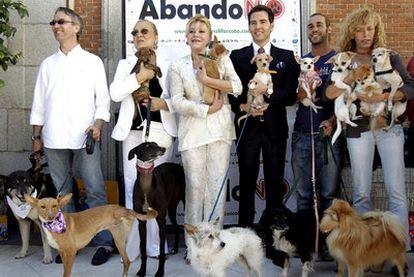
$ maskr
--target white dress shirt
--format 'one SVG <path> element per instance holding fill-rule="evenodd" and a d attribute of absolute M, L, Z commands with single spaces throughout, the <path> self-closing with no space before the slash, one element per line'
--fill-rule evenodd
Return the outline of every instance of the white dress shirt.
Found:
<path fill-rule="evenodd" d="M 42 126 L 42 138 L 44 147 L 55 149 L 78 149 L 82 148 L 86 137 L 85 130 L 90 126 L 94 124 L 95 120 L 100 119 L 108 122 L 110 118 L 110 100 L 104 66 L 101 59 L 97 56 L 84 50 L 78 44 L 66 56 L 61 50 L 45 59 L 40 66 L 35 88 L 30 120 L 30 124 Z"/>
<path fill-rule="evenodd" d="M 203 86 L 196 78 L 192 63 L 191 54 L 174 62 L 171 66 L 168 77 L 169 89 L 172 95 L 172 103 L 175 110 L 179 115 L 178 137 L 179 141 L 178 151 L 182 151 L 197 147 L 221 140 L 231 144 L 236 137 L 235 132 L 235 128 L 232 120 L 231 109 L 227 96 L 223 92 L 224 100 L 224 104 L 220 110 L 212 114 L 208 114 L 209 105 L 202 103 L 202 98 Z M 229 57 L 226 55 L 219 64 L 220 78 L 231 81 L 232 89 L 230 93 L 236 96 L 242 94 L 242 84 L 237 74 Z"/>
<path fill-rule="evenodd" d="M 270 55 L 271 44 L 270 40 L 266 45 L 263 46 L 263 48 L 266 54 L 269 55 Z M 262 48 L 254 42 L 252 42 L 253 47 L 255 55 L 258 53 L 259 48 Z"/>

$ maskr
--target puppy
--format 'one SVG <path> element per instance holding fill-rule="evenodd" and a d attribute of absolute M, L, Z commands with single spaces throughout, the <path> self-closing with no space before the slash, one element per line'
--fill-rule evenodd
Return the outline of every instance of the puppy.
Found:
<path fill-rule="evenodd" d="M 366 268 L 373 265 L 377 265 L 389 260 L 397 266 L 400 277 L 406 276 L 407 270 L 406 244 L 408 241 L 408 236 L 398 217 L 390 212 L 370 212 L 366 213 L 361 216 L 350 206 L 348 202 L 341 200 L 335 200 L 331 206 L 324 213 L 320 227 L 322 232 L 328 233 L 327 242 L 330 254 L 335 258 L 338 263 L 338 276 L 343 276 L 346 265 L 349 277 L 354 277 L 361 276 Z"/>
<path fill-rule="evenodd" d="M 299 256 L 303 264 L 302 269 L 302 277 L 308 277 L 309 272 L 313 271 L 312 260 L 312 255 L 315 249 L 316 229 L 316 221 L 314 211 L 310 209 L 306 210 L 302 210 L 295 213 L 286 208 L 282 209 L 275 209 L 271 211 L 270 225 L 273 235 L 273 245 L 276 250 L 283 253 L 282 261 L 283 265 L 283 271 L 282 276 L 288 277 L 289 259 L 295 255 Z"/>
<path fill-rule="evenodd" d="M 145 68 L 155 71 L 156 76 L 161 77 L 162 75 L 161 69 L 157 66 L 156 59 L 156 54 L 154 50 L 146 47 L 143 47 L 138 49 L 138 50 L 135 54 L 138 59 L 134 67 L 130 73 L 139 73 L 141 64 L 143 64 Z M 149 87 L 149 79 L 141 84 L 139 88 L 132 93 L 132 95 L 137 106 L 144 100 L 148 99 L 150 94 Z"/>
<path fill-rule="evenodd" d="M 351 94 L 351 87 L 343 82 L 343 81 L 350 72 L 352 59 L 355 55 L 355 53 L 349 52 L 341 52 L 330 58 L 326 63 L 333 63 L 333 67 L 331 76 L 331 80 L 337 88 L 347 90 L 337 97 L 334 102 L 334 111 L 336 118 L 337 126 L 332 138 L 332 145 L 335 143 L 340 134 L 342 130 L 342 121 L 349 125 L 355 127 L 358 125 L 350 120 L 350 117 L 355 118 L 356 110 L 356 106 L 352 102 L 357 99 L 355 94 Z"/>
<path fill-rule="evenodd" d="M 203 276 L 216 277 L 222 277 L 226 276 L 225 269 L 237 260 L 245 268 L 249 277 L 255 272 L 257 276 L 261 276 L 262 272 L 261 268 L 264 256 L 261 239 L 252 230 L 245 228 L 240 228 L 236 227 L 223 230 L 217 229 L 218 219 L 214 224 L 203 222 L 196 225 L 184 224 L 185 229 L 189 237 L 189 253 L 191 263 L 195 270 Z"/>
<path fill-rule="evenodd" d="M 253 95 L 253 90 L 257 87 L 257 81 L 267 85 L 267 90 L 266 95 L 269 96 L 273 93 L 273 84 L 271 76 L 272 73 L 276 73 L 278 72 L 269 69 L 270 64 L 273 59 L 273 57 L 264 53 L 257 53 L 251 60 L 251 64 L 256 63 L 257 71 L 254 76 L 252 80 L 248 83 L 247 104 L 251 106 L 256 109 L 262 109 L 266 108 L 269 104 L 265 102 L 263 95 Z M 245 115 L 238 118 L 238 124 L 240 127 L 240 121 L 248 117 Z M 263 117 L 260 117 L 260 120 L 263 121 Z"/>
<path fill-rule="evenodd" d="M 154 142 L 145 142 L 134 148 L 129 152 L 128 159 L 131 160 L 135 155 L 137 158 L 137 179 L 134 186 L 133 199 L 133 204 L 134 210 L 140 213 L 147 211 L 148 207 L 152 207 L 158 211 L 159 215 L 156 219 L 159 227 L 160 247 L 160 251 L 158 268 L 156 276 L 163 276 L 165 264 L 165 241 L 166 219 L 167 211 L 171 222 L 175 231 L 175 240 L 174 247 L 171 253 L 174 254 L 178 252 L 179 230 L 176 218 L 176 213 L 177 207 L 180 201 L 185 202 L 185 182 L 184 171 L 181 165 L 170 163 L 164 163 L 158 166 L 154 170 L 154 160 L 163 155 L 166 149 L 159 146 Z M 146 231 L 146 223 L 140 221 L 139 225 L 141 261 L 141 267 L 137 274 L 139 276 L 146 276 L 146 263 L 147 259 L 146 248 Z"/>
<path fill-rule="evenodd" d="M 365 95 L 371 97 L 374 95 L 381 95 L 383 90 L 380 84 L 376 82 L 374 76 L 374 72 L 371 66 L 365 64 L 354 70 L 353 74 L 354 74 L 356 86 L 355 85 L 354 92 L 358 95 Z M 370 120 L 371 129 L 377 129 L 380 121 L 383 121 L 381 117 L 385 115 L 385 102 L 382 101 L 373 103 L 369 103 L 361 101 L 360 108 L 361 113 L 368 116 L 371 116 L 371 122 Z"/>
<path fill-rule="evenodd" d="M 396 92 L 403 84 L 402 78 L 397 71 L 392 68 L 390 59 L 390 55 L 392 52 L 392 50 L 384 48 L 375 48 L 372 53 L 372 60 L 374 65 L 375 77 L 378 82 L 379 82 L 383 89 L 391 89 L 387 104 L 388 111 L 391 111 L 391 122 L 387 129 L 388 130 L 393 126 L 398 117 L 404 113 L 407 105 L 407 101 L 401 102 L 396 102 L 393 106 L 393 98 Z"/>
<path fill-rule="evenodd" d="M 97 233 L 103 230 L 107 230 L 111 232 L 117 248 L 123 260 L 123 277 L 127 276 L 130 263 L 125 248 L 126 241 L 134 219 L 136 218 L 142 221 L 157 217 L 157 212 L 149 207 L 147 215 L 137 213 L 133 211 L 117 205 L 106 205 L 92 208 L 76 213 L 64 213 L 60 211 L 70 200 L 72 196 L 71 193 L 62 197 L 37 199 L 25 194 L 26 201 L 34 208 L 38 211 L 42 228 L 46 234 L 49 245 L 58 250 L 63 262 L 65 277 L 70 276 L 76 252 L 87 245 Z"/>
<path fill-rule="evenodd" d="M 219 67 L 219 63 L 224 56 L 228 53 L 228 51 L 223 44 L 219 43 L 217 38 L 218 37 L 214 36 L 214 40 L 210 49 L 209 50 L 207 55 L 199 54 L 203 58 L 204 68 L 205 66 L 207 76 L 216 79 L 220 79 Z M 216 89 L 209 87 L 204 85 L 203 90 L 203 103 L 210 105 L 213 103 Z"/>
<path fill-rule="evenodd" d="M 318 109 L 323 108 L 314 104 L 316 100 L 316 88 L 322 84 L 322 81 L 318 74 L 315 70 L 314 64 L 319 60 L 319 56 L 312 58 L 301 58 L 295 55 L 295 59 L 300 66 L 301 72 L 298 81 L 299 81 L 298 94 L 299 92 L 299 88 L 302 88 L 306 92 L 306 96 L 299 101 L 306 107 L 311 107 L 316 114 Z"/>
<path fill-rule="evenodd" d="M 25 201 L 24 195 L 27 194 L 37 197 L 39 195 L 40 191 L 39 187 L 36 188 L 30 171 L 15 171 L 8 176 L 6 185 L 7 201 L 18 223 L 20 233 L 22 242 L 22 246 L 19 252 L 15 256 L 16 260 L 27 256 L 28 252 L 31 220 L 38 225 L 40 229 L 43 246 L 43 251 L 44 255 L 42 261 L 45 265 L 53 262 L 50 245 L 47 242 L 46 234 L 40 226 L 38 212 L 36 209 L 32 209 L 30 205 Z"/>

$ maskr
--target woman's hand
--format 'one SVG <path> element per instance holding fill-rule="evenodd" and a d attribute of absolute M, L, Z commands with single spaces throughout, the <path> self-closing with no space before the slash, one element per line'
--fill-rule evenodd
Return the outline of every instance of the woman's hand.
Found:
<path fill-rule="evenodd" d="M 153 70 L 149 69 L 147 69 L 144 65 L 144 63 L 141 63 L 140 65 L 140 69 L 139 73 L 136 74 L 136 78 L 139 84 L 141 84 L 146 81 L 150 80 L 155 77 L 155 73 Z"/>
<path fill-rule="evenodd" d="M 162 109 L 167 111 L 169 110 L 165 100 L 161 98 L 157 97 L 149 96 L 151 100 L 151 111 L 158 111 Z M 143 100 L 142 105 L 146 107 L 148 106 L 148 99 L 144 99 L 146 100 Z"/>
<path fill-rule="evenodd" d="M 215 94 L 213 103 L 209 106 L 208 113 L 209 114 L 215 113 L 216 112 L 222 108 L 224 102 L 224 98 L 223 97 L 219 91 L 216 91 Z"/>
<path fill-rule="evenodd" d="M 372 96 L 368 96 L 365 94 L 359 94 L 358 92 L 357 97 L 358 99 L 364 102 L 369 103 L 377 103 L 385 100 L 385 98 L 383 94 L 373 94 Z"/>
<path fill-rule="evenodd" d="M 204 66 L 204 61 L 201 61 L 201 65 L 196 69 L 196 79 L 201 83 L 204 85 L 206 84 L 207 80 L 207 78 L 209 78 L 206 73 L 205 64 Z"/>

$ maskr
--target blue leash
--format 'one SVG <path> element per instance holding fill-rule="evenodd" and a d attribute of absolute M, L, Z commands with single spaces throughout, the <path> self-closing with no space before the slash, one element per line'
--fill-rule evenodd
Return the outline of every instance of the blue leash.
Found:
<path fill-rule="evenodd" d="M 224 186 L 225 183 L 228 177 L 229 172 L 230 168 L 230 165 L 229 165 L 224 178 L 221 185 L 218 195 L 216 199 L 212 210 L 209 216 L 208 222 L 210 222 L 214 212 L 217 206 L 218 202 L 223 190 Z M 252 106 L 250 105 L 247 113 L 247 117 L 244 122 L 238 139 L 236 143 L 236 152 L 238 147 L 238 146 L 242 137 L 245 127 L 247 124 L 248 118 L 250 117 L 251 113 Z M 254 97 L 253 98 L 254 100 Z"/>

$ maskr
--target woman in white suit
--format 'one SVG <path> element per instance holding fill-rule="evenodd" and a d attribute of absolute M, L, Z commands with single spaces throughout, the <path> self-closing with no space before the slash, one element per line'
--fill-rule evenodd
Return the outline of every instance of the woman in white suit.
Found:
<path fill-rule="evenodd" d="M 169 90 L 172 96 L 172 102 L 174 109 L 179 114 L 178 135 L 179 142 L 178 149 L 181 153 L 186 179 L 186 193 L 185 222 L 190 224 L 207 221 L 213 207 L 228 167 L 232 142 L 236 137 L 231 115 L 231 110 L 227 94 L 241 95 L 242 89 L 242 84 L 234 69 L 231 61 L 227 55 L 219 61 L 219 68 L 221 79 L 214 79 L 207 76 L 199 54 L 205 54 L 206 48 L 212 37 L 211 25 L 208 19 L 202 15 L 196 15 L 190 19 L 186 26 L 186 37 L 192 53 L 172 63 L 168 78 Z M 203 85 L 211 87 L 217 90 L 214 101 L 210 106 L 202 103 Z M 220 216 L 220 225 L 223 221 L 225 204 L 225 188 L 213 215 L 213 220 Z"/>
<path fill-rule="evenodd" d="M 136 168 L 136 158 L 128 161 L 128 154 L 130 150 L 142 142 L 143 134 L 143 122 L 146 118 L 146 102 L 141 106 L 138 112 L 132 96 L 132 92 L 139 88 L 141 83 L 150 80 L 151 102 L 151 116 L 152 124 L 157 121 L 162 123 L 167 136 L 173 137 L 177 136 L 177 128 L 175 119 L 168 90 L 164 87 L 166 72 L 169 65 L 168 60 L 157 55 L 157 64 L 163 73 L 163 77 L 160 79 L 156 78 L 153 71 L 141 66 L 139 74 L 130 73 L 137 61 L 137 57 L 134 55 L 119 61 L 114 79 L 110 86 L 110 94 L 113 101 L 117 102 L 121 102 L 118 120 L 112 133 L 112 138 L 122 142 L 122 148 L 125 191 L 125 206 L 131 210 L 133 207 L 132 197 L 134 184 L 137 177 Z M 151 22 L 147 20 L 141 20 L 136 23 L 132 32 L 133 40 L 136 49 L 142 47 L 157 48 L 158 33 L 155 25 Z M 155 219 L 147 221 L 147 252 L 148 256 L 159 256 L 159 244 L 158 227 Z M 127 244 L 127 253 L 132 261 L 139 255 L 139 244 L 138 223 L 135 219 Z M 165 154 L 154 162 L 156 166 L 170 160 L 172 155 L 172 145 L 166 149 Z"/>

